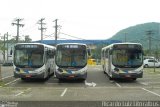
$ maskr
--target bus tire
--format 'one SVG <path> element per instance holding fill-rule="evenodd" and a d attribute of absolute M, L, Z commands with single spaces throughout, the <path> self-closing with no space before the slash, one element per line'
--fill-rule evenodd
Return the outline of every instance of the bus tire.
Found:
<path fill-rule="evenodd" d="M 86 80 L 86 78 L 82 78 L 80 79 L 82 82 Z"/>
<path fill-rule="evenodd" d="M 132 78 L 133 81 L 136 81 L 137 78 Z"/>
<path fill-rule="evenodd" d="M 109 76 L 109 80 L 113 80 L 113 78 Z"/>
<path fill-rule="evenodd" d="M 106 71 L 106 68 L 103 67 L 103 73 L 106 74 L 108 74 L 104 71 Z"/>
<path fill-rule="evenodd" d="M 46 78 L 44 79 L 49 79 L 50 75 L 50 69 L 48 69 Z"/>
<path fill-rule="evenodd" d="M 28 79 L 26 78 L 21 78 L 22 81 L 26 81 Z"/>
<path fill-rule="evenodd" d="M 59 78 L 59 82 L 63 82 L 65 80 L 63 78 Z"/>
<path fill-rule="evenodd" d="M 49 78 L 51 74 L 50 73 L 50 68 L 48 71 L 48 77 L 46 78 Z"/>

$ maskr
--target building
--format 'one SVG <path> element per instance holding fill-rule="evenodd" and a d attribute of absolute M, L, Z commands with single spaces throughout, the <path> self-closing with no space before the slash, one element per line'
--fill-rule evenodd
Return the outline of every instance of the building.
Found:
<path fill-rule="evenodd" d="M 56 40 L 58 41 L 52 40 L 41 40 L 43 41 L 39 40 L 41 41 L 33 41 L 37 43 L 42 43 L 50 45 L 53 45 L 61 43 L 82 43 L 86 44 L 92 49 L 96 48 L 97 45 L 102 45 L 100 44 L 107 45 L 114 43 L 120 43 L 123 41 L 115 40 Z"/>

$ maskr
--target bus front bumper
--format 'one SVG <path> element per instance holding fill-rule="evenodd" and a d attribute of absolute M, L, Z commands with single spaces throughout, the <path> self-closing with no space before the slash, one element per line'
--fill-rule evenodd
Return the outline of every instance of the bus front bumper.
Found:
<path fill-rule="evenodd" d="M 29 73 L 18 73 L 14 72 L 14 77 L 17 78 L 40 78 L 38 79 L 43 78 L 44 78 L 44 74 L 45 76 L 44 72 L 40 73 L 31 73 L 33 74 Z"/>
<path fill-rule="evenodd" d="M 86 72 L 82 74 L 63 74 L 56 72 L 55 73 L 56 77 L 59 79 L 86 79 L 87 77 L 87 72 Z"/>
<path fill-rule="evenodd" d="M 112 74 L 112 78 L 142 78 L 143 76 L 143 72 L 139 73 L 117 73 L 113 72 Z"/>

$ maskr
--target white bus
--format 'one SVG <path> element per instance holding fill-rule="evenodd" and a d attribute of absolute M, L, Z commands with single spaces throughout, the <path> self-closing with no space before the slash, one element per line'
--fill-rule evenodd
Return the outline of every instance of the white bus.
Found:
<path fill-rule="evenodd" d="M 102 47 L 101 56 L 102 65 L 104 73 L 108 75 L 110 80 L 112 79 L 119 78 L 130 78 L 134 80 L 136 80 L 138 78 L 142 78 L 143 74 L 143 54 L 142 45 L 138 43 L 114 43 L 116 44 L 112 44 L 103 48 Z"/>
<path fill-rule="evenodd" d="M 50 75 L 50 74 L 54 73 L 55 69 L 55 59 L 54 61 L 55 55 L 55 47 L 52 46 L 39 43 L 19 43 L 14 46 L 14 58 L 13 62 L 14 70 L 14 77 L 18 78 L 22 78 L 20 79 L 25 80 L 31 78 L 38 78 L 45 79 L 49 77 Z"/>
<path fill-rule="evenodd" d="M 88 60 L 87 55 L 88 57 L 87 45 L 79 43 L 61 43 L 63 44 L 58 44 L 56 47 L 56 61 L 55 59 L 56 67 L 56 73 L 55 71 L 56 76 L 59 80 L 66 79 L 80 79 L 85 80 L 87 77 L 87 58 Z"/>

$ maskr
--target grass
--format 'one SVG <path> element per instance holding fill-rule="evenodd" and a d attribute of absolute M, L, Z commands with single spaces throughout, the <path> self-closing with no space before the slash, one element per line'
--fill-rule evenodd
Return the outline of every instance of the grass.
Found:
<path fill-rule="evenodd" d="M 156 69 L 152 68 L 144 68 L 144 72 L 148 73 L 159 74 L 160 74 L 160 68 L 154 68 Z"/>
<path fill-rule="evenodd" d="M 4 83 L 1 79 L 0 81 L 0 85 L 1 87 L 4 86 Z"/>

